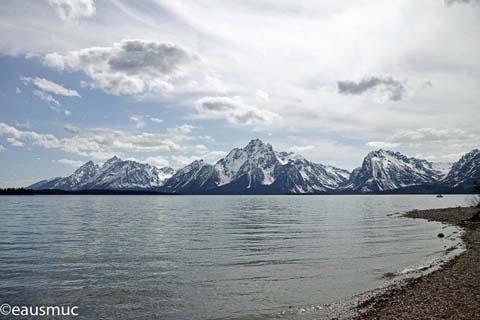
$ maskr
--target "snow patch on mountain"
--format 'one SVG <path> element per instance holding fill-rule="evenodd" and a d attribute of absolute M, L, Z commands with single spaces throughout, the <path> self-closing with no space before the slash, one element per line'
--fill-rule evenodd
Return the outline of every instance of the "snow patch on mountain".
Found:
<path fill-rule="evenodd" d="M 444 178 L 442 182 L 450 186 L 457 187 L 470 188 L 474 186 L 476 182 L 480 182 L 480 150 L 475 149 L 470 152 L 466 154 L 458 161 L 454 163 L 448 175 Z"/>
<path fill-rule="evenodd" d="M 386 150 L 371 151 L 365 158 L 361 167 L 354 170 L 350 178 L 344 189 L 359 192 L 376 192 L 396 189 L 409 186 L 420 185 L 429 185 L 437 183 L 442 176 L 441 172 L 434 169 L 431 163 L 425 160 L 405 156 L 398 152 L 394 152 Z"/>
<path fill-rule="evenodd" d="M 129 160 L 125 161 L 115 156 L 101 165 L 95 164 L 91 161 L 87 162 L 79 168 L 70 176 L 63 178 L 57 178 L 53 180 L 44 180 L 30 186 L 33 189 L 52 189 L 71 190 L 94 189 L 140 189 L 161 187 L 174 173 L 174 169 L 167 167 L 163 168 L 159 168 Z"/>

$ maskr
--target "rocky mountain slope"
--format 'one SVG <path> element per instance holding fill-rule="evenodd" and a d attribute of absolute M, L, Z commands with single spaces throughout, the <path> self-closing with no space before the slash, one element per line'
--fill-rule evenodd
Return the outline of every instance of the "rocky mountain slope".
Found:
<path fill-rule="evenodd" d="M 464 155 L 460 160 L 453 164 L 452 168 L 447 175 L 443 180 L 443 184 L 454 187 L 460 187 L 469 189 L 474 186 L 475 182 L 480 182 L 480 150 L 475 149 L 470 152 Z"/>
<path fill-rule="evenodd" d="M 73 174 L 67 177 L 41 181 L 29 187 L 33 189 L 55 189 L 68 190 L 109 189 L 120 190 L 151 189 L 162 192 L 185 194 L 283 194 L 340 193 L 375 193 L 396 190 L 420 190 L 427 193 L 434 186 L 439 186 L 445 190 L 452 188 L 471 188 L 475 181 L 480 180 L 480 150 L 474 150 L 463 157 L 450 168 L 450 164 L 435 164 L 424 160 L 406 156 L 397 152 L 382 150 L 372 151 L 364 159 L 362 165 L 351 173 L 346 170 L 312 162 L 297 154 L 289 152 L 276 152 L 271 145 L 254 138 L 244 148 L 235 148 L 213 165 L 197 160 L 176 172 L 171 168 L 159 168 L 133 161 L 125 161 L 115 157 L 100 165 L 89 161 L 76 170 Z"/>
<path fill-rule="evenodd" d="M 28 187 L 34 189 L 57 189 L 71 191 L 71 190 L 94 189 L 143 189 L 160 187 L 174 174 L 174 170 L 168 167 L 162 168 L 157 168 L 150 165 L 128 160 L 124 161 L 115 156 L 101 165 L 95 164 L 91 161 L 87 162 L 79 168 L 71 175 L 67 177 L 41 181 Z"/>
<path fill-rule="evenodd" d="M 438 183 L 442 176 L 442 172 L 433 168 L 433 164 L 428 161 L 405 156 L 399 153 L 385 150 L 371 151 L 365 158 L 361 167 L 354 170 L 353 171 L 349 180 L 342 190 L 365 193 L 374 192 L 378 192 L 417 185 L 430 185 Z"/>

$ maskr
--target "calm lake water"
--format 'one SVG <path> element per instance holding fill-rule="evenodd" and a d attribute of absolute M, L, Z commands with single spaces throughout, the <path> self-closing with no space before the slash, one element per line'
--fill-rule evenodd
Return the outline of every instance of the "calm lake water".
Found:
<path fill-rule="evenodd" d="M 80 315 L 77 319 L 291 319 L 289 315 L 281 316 L 282 311 L 344 301 L 356 294 L 381 286 L 385 281 L 383 274 L 421 265 L 444 255 L 445 248 L 454 242 L 449 236 L 459 230 L 436 223 L 389 215 L 414 209 L 436 208 L 469 204 L 470 196 L 448 195 L 440 199 L 432 195 L 334 196 L 76 196 L 0 196 L 0 302 L 21 305 L 78 305 Z M 448 237 L 440 239 L 436 236 L 441 231 Z M 301 319 L 313 315 L 297 315 Z"/>

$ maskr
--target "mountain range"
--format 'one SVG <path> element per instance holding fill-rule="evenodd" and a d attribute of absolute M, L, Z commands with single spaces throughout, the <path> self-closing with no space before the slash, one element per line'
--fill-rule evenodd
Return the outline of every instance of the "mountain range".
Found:
<path fill-rule="evenodd" d="M 253 139 L 243 148 L 236 148 L 214 164 L 209 164 L 200 159 L 176 171 L 169 167 L 160 168 L 130 160 L 122 160 L 117 157 L 113 157 L 101 165 L 89 161 L 76 170 L 72 175 L 38 182 L 28 187 L 35 190 L 55 189 L 68 191 L 89 190 L 151 190 L 160 192 L 182 194 L 315 194 L 338 193 L 385 193 L 406 192 L 410 193 L 463 192 L 470 192 L 476 181 L 480 181 L 480 151 L 476 149 L 463 156 L 460 160 L 452 164 L 440 164 L 406 156 L 398 152 L 379 150 L 368 153 L 361 166 L 350 172 L 344 169 L 312 162 L 295 153 L 275 151 L 272 146 L 258 139 Z"/>

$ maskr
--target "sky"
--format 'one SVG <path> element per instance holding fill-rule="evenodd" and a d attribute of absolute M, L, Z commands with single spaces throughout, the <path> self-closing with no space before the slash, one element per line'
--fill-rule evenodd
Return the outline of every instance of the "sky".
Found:
<path fill-rule="evenodd" d="M 296 152 L 315 162 L 350 169 L 360 166 L 363 158 L 369 151 L 383 148 L 436 162 L 451 162 L 480 145 L 478 139 L 480 128 L 480 0 L 301 0 L 151 0 L 137 1 L 115 0 L 3 0 L 0 14 L 0 186 L 25 186 L 42 179 L 67 175 L 89 159 L 99 164 L 114 155 L 161 167 L 179 168 L 199 158 L 213 164 L 233 148 L 246 145 L 250 139 L 259 138 L 271 144 L 275 150 Z"/>

